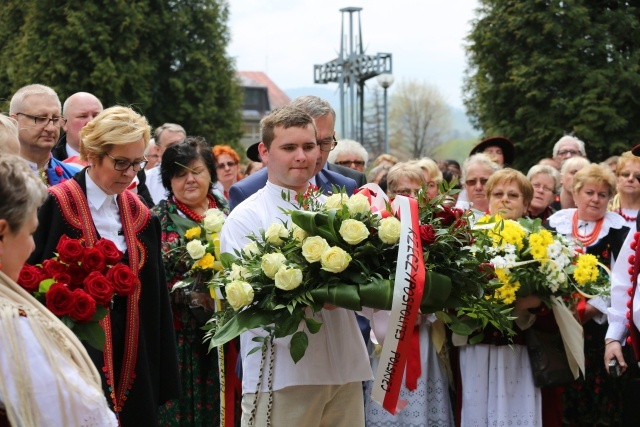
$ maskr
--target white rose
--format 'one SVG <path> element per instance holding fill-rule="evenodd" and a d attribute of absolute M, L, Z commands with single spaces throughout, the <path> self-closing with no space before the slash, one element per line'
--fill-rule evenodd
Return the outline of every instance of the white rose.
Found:
<path fill-rule="evenodd" d="M 344 205 L 345 205 L 349 198 L 346 194 L 342 193 L 336 193 L 328 197 L 327 197 L 324 204 L 327 209 L 340 209 Z"/>
<path fill-rule="evenodd" d="M 193 240 L 186 244 L 186 248 L 188 252 L 192 259 L 197 260 L 201 258 L 205 255 L 206 251 L 206 247 L 205 247 L 200 240 Z"/>
<path fill-rule="evenodd" d="M 308 233 L 303 229 L 295 224 L 292 223 L 291 230 L 292 228 L 292 235 L 295 240 L 301 244 L 308 236 Z"/>
<path fill-rule="evenodd" d="M 302 272 L 299 268 L 289 267 L 282 265 L 279 269 L 274 278 L 275 282 L 275 287 L 283 290 L 288 291 L 292 290 L 298 287 L 302 282 L 303 277 Z"/>
<path fill-rule="evenodd" d="M 254 296 L 254 291 L 250 284 L 244 281 L 236 280 L 229 283 L 225 286 L 226 296 L 227 300 L 234 310 L 238 310 L 252 303 Z"/>
<path fill-rule="evenodd" d="M 237 264 L 232 264 L 231 269 L 231 270 L 228 274 L 228 278 L 233 281 L 235 280 L 239 280 L 244 278 L 248 278 L 249 272 L 244 266 Z"/>
<path fill-rule="evenodd" d="M 278 253 L 272 253 L 266 254 L 262 256 L 261 267 L 263 271 L 269 278 L 273 279 L 281 266 L 287 261 L 285 257 L 282 253 L 276 252 Z"/>
<path fill-rule="evenodd" d="M 355 194 L 349 198 L 346 204 L 350 213 L 352 214 L 369 212 L 371 209 L 369 201 L 367 197 L 361 194 Z"/>
<path fill-rule="evenodd" d="M 302 254 L 309 263 L 312 263 L 320 261 L 323 253 L 330 248 L 329 244 L 327 243 L 325 239 L 319 236 L 312 236 L 305 239 L 302 246 Z"/>
<path fill-rule="evenodd" d="M 322 254 L 321 261 L 322 269 L 334 273 L 339 273 L 345 270 L 348 266 L 352 258 L 348 253 L 339 247 L 335 246 L 329 249 Z"/>
<path fill-rule="evenodd" d="M 367 238 L 370 233 L 365 224 L 360 221 L 352 219 L 348 219 L 343 221 L 339 229 L 339 233 L 342 237 L 348 244 L 355 245 L 361 242 Z"/>
<path fill-rule="evenodd" d="M 269 226 L 265 232 L 265 237 L 266 241 L 271 243 L 277 246 L 284 244 L 282 239 L 288 237 L 289 233 L 285 226 L 281 223 L 274 223 Z"/>
<path fill-rule="evenodd" d="M 383 243 L 390 244 L 394 244 L 398 242 L 400 237 L 401 231 L 401 223 L 396 217 L 390 216 L 392 217 L 383 218 L 380 222 L 378 231 L 378 235 L 380 239 Z"/>
<path fill-rule="evenodd" d="M 245 256 L 249 257 L 260 254 L 260 251 L 256 242 L 255 241 L 251 241 L 245 245 L 242 250 Z"/>
<path fill-rule="evenodd" d="M 219 233 L 222 229 L 225 219 L 224 214 L 217 209 L 210 209 L 205 212 L 204 225 L 205 230 L 209 233 Z"/>

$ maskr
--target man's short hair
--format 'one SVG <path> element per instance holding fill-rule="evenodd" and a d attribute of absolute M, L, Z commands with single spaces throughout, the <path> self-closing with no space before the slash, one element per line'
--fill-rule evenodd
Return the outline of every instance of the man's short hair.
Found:
<path fill-rule="evenodd" d="M 47 86 L 39 84 L 31 84 L 18 89 L 12 97 L 10 103 L 10 114 L 15 114 L 20 113 L 23 107 L 23 104 L 26 98 L 33 95 L 42 95 L 51 97 L 56 99 L 60 112 L 61 110 L 61 104 L 57 93 L 51 88 Z"/>
<path fill-rule="evenodd" d="M 586 157 L 585 143 L 578 138 L 572 135 L 565 135 L 556 142 L 553 148 L 553 158 L 557 157 L 559 149 L 560 143 L 567 141 L 573 141 L 578 145 L 578 149 L 582 156 Z"/>
<path fill-rule="evenodd" d="M 185 129 L 181 125 L 173 123 L 164 123 L 164 124 L 156 128 L 154 134 L 154 138 L 157 146 L 161 147 L 161 136 L 164 131 L 177 132 L 181 133 L 187 136 Z"/>
<path fill-rule="evenodd" d="M 313 118 L 302 109 L 289 105 L 274 109 L 260 121 L 261 133 L 261 139 L 268 151 L 275 136 L 275 127 L 282 127 L 286 129 L 293 127 L 305 128 L 310 124 L 313 126 L 314 132 L 317 138 L 317 132 Z"/>
<path fill-rule="evenodd" d="M 323 117 L 328 114 L 331 114 L 335 123 L 336 115 L 335 110 L 331 106 L 328 101 L 312 95 L 296 97 L 289 105 L 302 109 L 313 118 Z"/>

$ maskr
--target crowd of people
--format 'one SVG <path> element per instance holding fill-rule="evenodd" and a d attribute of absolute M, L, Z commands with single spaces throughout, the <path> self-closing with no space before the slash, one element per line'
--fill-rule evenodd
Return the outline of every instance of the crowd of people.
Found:
<path fill-rule="evenodd" d="M 640 389 L 636 357 L 639 314 L 635 285 L 640 264 L 636 223 L 640 204 L 640 145 L 600 164 L 590 163 L 584 141 L 569 135 L 559 138 L 551 154 L 524 173 L 512 168 L 517 153 L 511 140 L 503 137 L 486 138 L 475 145 L 462 165 L 453 160 L 416 159 L 404 161 L 385 153 L 370 161 L 368 151 L 357 141 L 335 138 L 335 112 L 327 101 L 307 95 L 269 113 L 261 122 L 261 141 L 240 154 L 232 147 L 194 135 L 177 123 L 164 123 L 153 130 L 143 115 L 125 106 L 104 107 L 98 98 L 84 91 L 72 95 L 62 104 L 54 89 L 36 84 L 20 88 L 11 98 L 9 116 L 0 115 L 0 421 L 0 425 L 211 426 L 217 425 L 334 426 L 476 426 L 480 425 L 579 426 L 633 425 L 638 415 L 633 398 Z M 180 217 L 199 223 L 212 208 L 227 217 L 220 235 L 222 252 L 242 250 L 252 234 L 283 218 L 296 194 L 315 187 L 328 195 L 342 189 L 349 195 L 367 182 L 377 184 L 388 196 L 437 197 L 444 181 L 455 190 L 445 202 L 471 213 L 477 219 L 488 214 L 510 219 L 539 218 L 548 229 L 574 240 L 611 269 L 611 295 L 582 301 L 576 314 L 584 327 L 585 374 L 561 387 L 535 387 L 523 334 L 527 328 L 553 328 L 553 317 L 536 295 L 516 299 L 514 313 L 516 335 L 511 342 L 487 326 L 481 343 L 432 343 L 432 329 L 441 327 L 433 315 L 419 315 L 417 325 L 419 376 L 404 378 L 400 397 L 408 402 L 406 409 L 392 416 L 370 397 L 372 370 L 379 363 L 375 349 L 381 334 L 369 326 L 384 323 L 385 312 L 361 312 L 328 306 L 312 316 L 324 326 L 309 338 L 309 352 L 296 364 L 289 357 L 290 336 L 273 340 L 272 379 L 261 381 L 261 353 L 252 351 L 254 341 L 263 339 L 266 332 L 252 329 L 224 347 L 224 368 L 207 348 L 202 327 L 211 315 L 213 303 L 210 294 L 171 288 L 186 277 L 187 265 L 177 253 Z M 111 240 L 138 279 L 133 295 L 113 297 L 108 316 L 100 323 L 106 337 L 102 351 L 83 343 L 52 313 L 16 284 L 23 264 L 41 264 L 55 256 L 63 236 L 80 239 L 88 249 L 101 239 Z M 618 379 L 609 375 L 610 362 L 618 362 L 624 374 Z"/>

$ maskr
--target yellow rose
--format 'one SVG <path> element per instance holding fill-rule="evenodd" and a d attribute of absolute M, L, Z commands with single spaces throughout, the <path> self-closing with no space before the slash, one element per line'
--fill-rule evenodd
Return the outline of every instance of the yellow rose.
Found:
<path fill-rule="evenodd" d="M 195 263 L 194 264 L 193 268 L 210 269 L 212 269 L 214 266 L 215 259 L 213 255 L 209 253 L 207 253 Z"/>
<path fill-rule="evenodd" d="M 356 194 L 351 196 L 346 203 L 348 209 L 351 214 L 361 213 L 365 213 L 370 211 L 370 205 L 369 201 L 367 197 L 361 194 Z"/>
<path fill-rule="evenodd" d="M 400 237 L 401 231 L 401 223 L 396 217 L 390 216 L 392 217 L 383 218 L 380 222 L 378 231 L 378 235 L 380 239 L 383 243 L 390 244 L 394 244 L 398 242 Z"/>
<path fill-rule="evenodd" d="M 243 266 L 238 264 L 232 264 L 231 266 L 231 270 L 228 274 L 228 278 L 233 281 L 236 280 L 240 280 L 244 278 L 248 278 L 249 275 L 249 271 Z"/>
<path fill-rule="evenodd" d="M 348 219 L 343 221 L 339 229 L 339 233 L 342 237 L 348 244 L 355 245 L 361 242 L 367 238 L 370 233 L 365 224 L 360 221 L 352 219 Z"/>
<path fill-rule="evenodd" d="M 292 235 L 295 240 L 301 244 L 305 239 L 308 235 L 306 231 L 295 224 L 292 224 Z"/>
<path fill-rule="evenodd" d="M 277 252 L 278 253 L 272 253 L 266 254 L 262 256 L 261 267 L 266 276 L 273 279 L 275 275 L 279 270 L 280 266 L 284 264 L 286 260 L 285 256 L 281 253 Z"/>
<path fill-rule="evenodd" d="M 326 198 L 324 205 L 328 209 L 341 209 L 343 205 L 345 205 L 349 198 L 346 194 L 342 193 L 336 193 Z"/>
<path fill-rule="evenodd" d="M 209 233 L 219 233 L 222 229 L 225 219 L 224 214 L 217 209 L 208 209 L 205 213 L 205 217 L 203 222 L 205 230 Z"/>
<path fill-rule="evenodd" d="M 289 267 L 282 264 L 279 269 L 274 278 L 275 282 L 275 287 L 283 290 L 288 291 L 292 290 L 298 287 L 302 282 L 303 277 L 302 272 L 299 268 Z"/>
<path fill-rule="evenodd" d="M 255 241 L 251 241 L 245 245 L 242 250 L 242 251 L 246 257 L 250 257 L 254 255 L 259 255 L 260 251 L 256 242 Z"/>
<path fill-rule="evenodd" d="M 352 258 L 348 253 L 339 247 L 335 246 L 327 250 L 322 254 L 321 261 L 322 269 L 334 273 L 339 273 L 345 270 L 348 266 Z"/>
<path fill-rule="evenodd" d="M 229 283 L 225 286 L 227 300 L 234 310 L 238 310 L 252 303 L 254 296 L 254 291 L 250 284 L 244 281 L 236 280 Z"/>
<path fill-rule="evenodd" d="M 192 259 L 197 260 L 201 258 L 205 255 L 206 251 L 206 247 L 205 247 L 200 240 L 193 240 L 186 244 L 186 248 L 188 252 Z"/>
<path fill-rule="evenodd" d="M 197 226 L 186 230 L 185 235 L 185 239 L 190 240 L 196 238 L 200 238 L 201 234 L 201 227 Z"/>
<path fill-rule="evenodd" d="M 265 232 L 265 237 L 266 241 L 271 243 L 277 246 L 284 244 L 282 239 L 288 237 L 289 235 L 288 231 L 285 226 L 281 223 L 274 223 L 269 226 Z"/>
<path fill-rule="evenodd" d="M 322 254 L 330 248 L 329 244 L 327 243 L 325 239 L 319 236 L 312 236 L 305 239 L 302 246 L 302 254 L 309 263 L 317 262 L 321 260 Z"/>

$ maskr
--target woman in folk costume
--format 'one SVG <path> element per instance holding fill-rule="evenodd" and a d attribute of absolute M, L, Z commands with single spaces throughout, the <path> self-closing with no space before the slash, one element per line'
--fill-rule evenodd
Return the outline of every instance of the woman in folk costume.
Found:
<path fill-rule="evenodd" d="M 21 268 L 34 247 L 32 234 L 38 224 L 37 209 L 46 197 L 46 189 L 20 157 L 4 153 L 0 158 L 0 262 L 0 425 L 31 426 L 117 426 L 115 414 L 110 410 L 101 389 L 99 374 L 81 343 L 59 319 L 16 283 Z"/>
<path fill-rule="evenodd" d="M 630 230 L 635 231 L 638 210 L 640 209 L 640 182 L 637 177 L 640 177 L 640 157 L 636 157 L 630 150 L 622 154 L 618 160 L 615 172 L 617 188 L 617 193 L 612 199 L 608 206 L 608 210 L 617 213 L 624 218 Z"/>
<path fill-rule="evenodd" d="M 422 425 L 447 427 L 455 425 L 449 391 L 446 363 L 440 360 L 438 349 L 442 349 L 445 337 L 444 325 L 436 320 L 433 314 L 426 315 L 420 314 L 416 320 L 415 329 L 407 362 L 407 367 L 400 390 L 399 399 L 407 401 L 407 406 L 397 414 L 391 414 L 371 398 L 372 381 L 367 383 L 365 402 L 366 427 L 409 426 L 417 426 Z M 434 164 L 429 176 L 433 181 L 427 177 L 428 171 L 423 170 L 417 162 L 397 163 L 391 168 L 387 176 L 388 192 L 389 198 L 394 198 L 398 195 L 405 195 L 409 197 L 417 197 L 422 194 L 430 199 L 438 194 L 438 182 L 442 180 L 442 175 Z M 384 337 L 388 326 L 389 312 L 379 311 L 372 322 L 372 336 L 380 338 Z M 378 368 L 380 357 L 377 351 L 371 358 L 372 369 L 375 373 Z M 447 358 L 445 349 L 441 356 Z M 429 182 L 437 184 L 430 187 Z M 422 193 L 422 187 L 427 190 Z"/>
<path fill-rule="evenodd" d="M 581 301 L 578 305 L 578 312 L 584 331 L 585 372 L 583 377 L 566 386 L 562 397 L 563 425 L 580 426 L 607 425 L 620 425 L 623 408 L 622 389 L 627 379 L 613 380 L 603 365 L 605 335 L 608 328 L 607 317 L 609 298 L 599 297 Z M 618 213 L 607 212 L 607 205 L 616 192 L 616 179 L 610 169 L 596 164 L 590 164 L 579 170 L 572 179 L 572 193 L 576 209 L 562 209 L 551 216 L 548 221 L 549 226 L 558 233 L 572 239 L 584 248 L 584 252 L 596 256 L 599 262 L 614 268 L 624 241 L 629 231 L 625 220 Z"/>
<path fill-rule="evenodd" d="M 140 200 L 137 196 L 126 189 L 146 163 L 144 152 L 150 138 L 150 128 L 145 118 L 128 107 L 107 108 L 81 130 L 81 157 L 90 164 L 70 180 L 49 189 L 49 196 L 38 212 L 40 225 L 34 235 L 36 248 L 29 260 L 29 264 L 36 264 L 52 257 L 62 236 L 82 239 L 87 247 L 91 247 L 99 238 L 109 239 L 126 255 L 124 260 L 140 279 L 132 296 L 114 298 L 109 315 L 101 323 L 106 335 L 103 352 L 87 346 L 87 350 L 102 376 L 103 389 L 122 426 L 156 426 L 159 405 L 180 395 L 176 349 L 169 298 L 163 270 L 159 221 Z"/>

